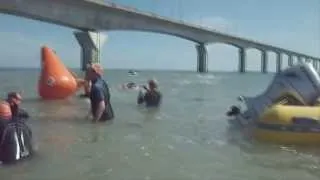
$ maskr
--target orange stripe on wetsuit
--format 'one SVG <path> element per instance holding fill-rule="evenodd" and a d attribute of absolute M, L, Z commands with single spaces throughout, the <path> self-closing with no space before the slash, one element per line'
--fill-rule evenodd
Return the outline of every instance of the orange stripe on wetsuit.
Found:
<path fill-rule="evenodd" d="M 12 118 L 12 114 L 11 109 L 9 103 L 5 101 L 1 101 L 0 104 L 0 119 L 6 120 L 10 120 Z"/>

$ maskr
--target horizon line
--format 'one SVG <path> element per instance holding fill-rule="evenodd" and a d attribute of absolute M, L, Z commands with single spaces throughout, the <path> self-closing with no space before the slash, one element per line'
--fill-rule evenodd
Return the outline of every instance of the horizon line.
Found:
<path fill-rule="evenodd" d="M 194 70 L 182 69 L 162 69 L 144 68 L 108 68 L 108 70 L 121 70 L 126 71 L 130 70 L 137 71 L 157 71 L 176 72 L 191 72 L 198 73 L 198 72 Z M 9 66 L 7 67 L 0 67 L 0 70 L 39 70 L 42 68 L 38 67 L 19 67 Z M 232 71 L 224 70 L 209 70 L 208 73 L 240 73 L 236 70 Z M 258 70 L 246 70 L 245 73 L 262 73 Z M 81 68 L 79 67 L 66 67 L 69 69 L 77 70 L 81 70 Z M 269 70 L 268 74 L 271 74 L 276 72 L 270 71 Z"/>

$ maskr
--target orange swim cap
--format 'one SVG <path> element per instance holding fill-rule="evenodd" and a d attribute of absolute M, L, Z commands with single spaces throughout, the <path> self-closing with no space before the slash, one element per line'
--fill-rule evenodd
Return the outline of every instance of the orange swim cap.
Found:
<path fill-rule="evenodd" d="M 12 115 L 11 109 L 9 103 L 8 103 L 4 101 L 3 101 L 1 102 L 0 103 L 0 118 L 6 120 L 7 120 L 11 119 Z"/>

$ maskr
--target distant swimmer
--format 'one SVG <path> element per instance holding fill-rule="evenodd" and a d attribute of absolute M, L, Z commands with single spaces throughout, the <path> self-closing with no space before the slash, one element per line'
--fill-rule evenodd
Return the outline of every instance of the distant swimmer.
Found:
<path fill-rule="evenodd" d="M 142 87 L 147 91 L 145 93 L 140 90 L 139 93 L 138 97 L 137 102 L 139 105 L 145 103 L 146 107 L 156 107 L 160 106 L 162 99 L 162 95 L 160 91 L 158 89 L 158 85 L 156 81 L 154 80 L 149 80 L 148 83 L 149 88 L 148 88 L 145 86 Z"/>
<path fill-rule="evenodd" d="M 88 80 L 90 80 L 92 84 L 91 85 L 89 97 L 90 97 L 91 109 L 91 113 L 93 117 L 93 122 L 110 120 L 114 118 L 114 114 L 112 106 L 110 102 L 110 98 L 111 96 L 109 90 L 108 84 L 102 79 L 103 71 L 102 67 L 98 64 L 92 64 L 88 69 Z"/>
<path fill-rule="evenodd" d="M 135 90 L 139 89 L 139 87 L 136 83 L 132 82 L 129 82 L 121 85 L 121 89 L 124 89 Z"/>

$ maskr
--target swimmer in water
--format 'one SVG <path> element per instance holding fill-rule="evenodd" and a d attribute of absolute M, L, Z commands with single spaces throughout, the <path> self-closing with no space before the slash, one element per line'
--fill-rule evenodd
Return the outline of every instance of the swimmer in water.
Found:
<path fill-rule="evenodd" d="M 19 160 L 30 156 L 33 154 L 32 137 L 32 132 L 30 128 L 25 124 L 25 120 L 29 118 L 29 116 L 27 112 L 23 110 L 19 107 L 21 103 L 22 99 L 21 95 L 16 92 L 11 92 L 7 94 L 7 99 L 0 102 L 0 162 L 9 163 L 14 162 Z"/>
<path fill-rule="evenodd" d="M 132 89 L 138 86 L 133 82 L 130 82 L 126 84 L 126 85 L 128 89 Z"/>
<path fill-rule="evenodd" d="M 123 89 L 137 89 L 138 87 L 138 85 L 136 83 L 132 82 L 127 82 L 129 83 L 122 84 L 121 87 Z"/>
<path fill-rule="evenodd" d="M 147 91 L 144 93 L 140 90 L 137 101 L 137 104 L 141 105 L 141 104 L 145 103 L 146 107 L 156 107 L 160 106 L 162 99 L 162 95 L 160 91 L 158 89 L 158 85 L 156 81 L 154 80 L 149 80 L 148 83 L 149 88 L 148 88 L 145 86 L 142 87 Z"/>
<path fill-rule="evenodd" d="M 91 109 L 91 113 L 93 117 L 92 121 L 94 122 L 101 121 L 105 121 L 114 119 L 114 114 L 113 109 L 110 102 L 110 98 L 111 96 L 109 90 L 108 84 L 102 79 L 103 73 L 103 68 L 98 64 L 92 64 L 88 69 L 88 80 L 90 80 L 92 84 L 91 85 L 89 97 L 90 97 Z"/>
<path fill-rule="evenodd" d="M 7 96 L 7 100 L 5 101 L 9 104 L 11 111 L 13 120 L 14 119 L 27 119 L 29 118 L 29 114 L 24 110 L 20 108 L 20 105 L 22 101 L 22 96 L 17 92 L 9 92 Z"/>

